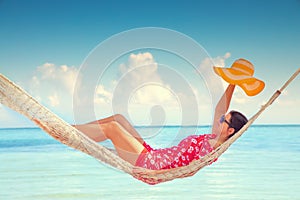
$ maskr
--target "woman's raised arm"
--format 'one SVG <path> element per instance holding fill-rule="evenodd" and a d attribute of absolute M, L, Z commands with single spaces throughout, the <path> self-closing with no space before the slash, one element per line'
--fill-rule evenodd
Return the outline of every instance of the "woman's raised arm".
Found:
<path fill-rule="evenodd" d="M 217 134 L 221 127 L 220 126 L 219 120 L 222 115 L 226 114 L 230 105 L 231 100 L 235 87 L 235 85 L 231 84 L 229 84 L 226 90 L 216 106 L 215 110 L 213 123 L 212 128 L 212 133 L 213 133 Z"/>

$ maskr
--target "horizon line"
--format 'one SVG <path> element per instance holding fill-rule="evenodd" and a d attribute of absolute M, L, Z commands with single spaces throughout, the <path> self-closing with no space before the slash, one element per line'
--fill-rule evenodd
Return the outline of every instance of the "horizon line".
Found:
<path fill-rule="evenodd" d="M 136 125 L 135 128 L 152 128 L 173 127 L 210 127 L 213 125 L 153 125 L 149 126 L 145 125 Z M 253 124 L 249 127 L 256 126 L 256 127 L 259 126 L 278 126 L 300 126 L 300 124 L 298 124 L 290 123 L 292 124 L 284 123 L 282 124 Z M 0 130 L 11 129 L 40 129 L 40 127 L 35 126 L 33 127 L 0 127 Z"/>

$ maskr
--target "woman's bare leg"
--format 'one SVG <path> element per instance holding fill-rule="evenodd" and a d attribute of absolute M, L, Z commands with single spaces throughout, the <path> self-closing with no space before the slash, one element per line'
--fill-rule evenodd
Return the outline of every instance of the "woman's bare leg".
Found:
<path fill-rule="evenodd" d="M 140 154 L 144 149 L 144 146 L 133 136 L 127 132 L 124 127 L 119 124 L 118 122 L 114 121 L 104 123 L 103 120 L 101 124 L 97 123 L 96 124 L 92 123 L 80 125 L 73 126 L 82 132 L 90 138 L 97 142 L 100 142 L 109 139 L 111 140 L 119 156 L 123 159 L 134 165 L 135 165 L 136 161 Z"/>
<path fill-rule="evenodd" d="M 134 137 L 125 130 L 118 122 L 113 121 L 108 123 L 100 124 L 94 124 L 76 125 L 73 127 L 77 128 L 89 137 L 95 140 L 96 141 L 100 140 L 99 133 L 99 128 L 101 131 L 102 137 L 106 139 L 110 139 L 115 147 L 117 151 L 119 156 L 133 165 L 137 164 L 136 163 L 136 161 L 141 153 L 145 149 L 143 145 Z M 34 118 L 35 123 L 41 127 L 43 129 L 48 132 L 52 131 L 42 124 L 39 120 L 35 119 Z"/>
<path fill-rule="evenodd" d="M 102 130 L 104 134 L 107 138 L 111 140 L 120 157 L 125 160 L 134 165 L 135 165 L 137 159 L 142 151 L 145 149 L 143 145 L 134 137 L 125 130 L 123 126 L 122 126 L 117 122 L 113 121 L 106 123 L 100 124 Z"/>
<path fill-rule="evenodd" d="M 100 125 L 98 124 L 84 124 L 82 125 L 73 125 L 74 127 L 86 135 L 93 140 L 97 142 L 100 142 L 106 140 L 107 138 L 106 136 L 102 130 Z"/>
<path fill-rule="evenodd" d="M 103 124 L 112 122 L 116 122 L 122 126 L 126 131 L 127 132 L 134 137 L 142 144 L 145 142 L 136 130 L 131 124 L 123 115 L 117 114 L 116 115 L 110 116 L 110 117 L 98 120 L 88 123 L 89 124 Z"/>

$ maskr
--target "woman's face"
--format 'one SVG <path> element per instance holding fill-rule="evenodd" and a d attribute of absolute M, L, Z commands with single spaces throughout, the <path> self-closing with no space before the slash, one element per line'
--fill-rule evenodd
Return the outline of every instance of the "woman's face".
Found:
<path fill-rule="evenodd" d="M 231 126 L 230 128 L 230 124 L 231 114 L 229 113 L 225 115 L 223 120 L 222 118 L 220 121 L 220 122 L 222 121 L 221 127 L 222 125 L 221 135 L 228 137 L 228 136 L 234 132 L 234 130 Z"/>

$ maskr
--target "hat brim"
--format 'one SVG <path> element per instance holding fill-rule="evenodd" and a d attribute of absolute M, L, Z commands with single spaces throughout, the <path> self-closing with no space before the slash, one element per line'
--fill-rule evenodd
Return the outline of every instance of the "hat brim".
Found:
<path fill-rule="evenodd" d="M 258 79 L 254 78 L 250 79 L 249 79 L 243 83 L 238 84 L 244 91 L 248 96 L 254 96 L 258 94 L 264 89 L 265 85 L 266 84 L 262 81 Z"/>
<path fill-rule="evenodd" d="M 264 89 L 265 85 L 266 84 L 262 81 L 258 79 L 248 75 L 240 71 L 229 68 L 213 67 L 215 73 L 221 77 L 222 77 L 222 79 L 231 84 L 237 85 L 241 87 L 248 96 L 254 96 L 258 94 Z"/>

